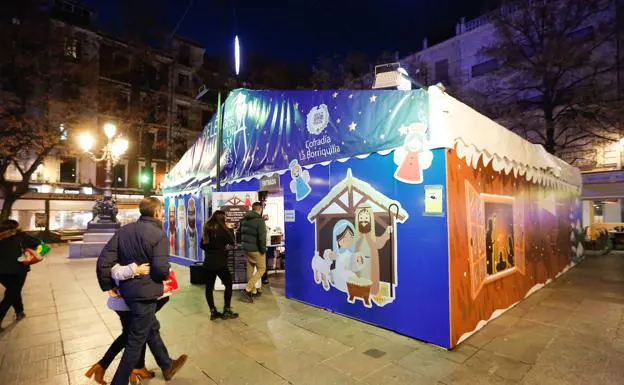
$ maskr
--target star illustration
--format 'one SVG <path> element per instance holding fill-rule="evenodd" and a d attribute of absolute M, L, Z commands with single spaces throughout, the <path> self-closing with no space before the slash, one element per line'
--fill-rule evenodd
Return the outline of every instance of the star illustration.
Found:
<path fill-rule="evenodd" d="M 341 120 L 339 117 L 336 121 L 336 123 L 340 123 L 341 121 Z"/>
<path fill-rule="evenodd" d="M 349 99 L 353 99 L 353 96 L 355 95 L 351 94 L 349 95 Z"/>
<path fill-rule="evenodd" d="M 355 131 L 355 130 L 357 126 L 358 125 L 354 122 L 350 122 L 352 123 L 348 126 L 350 131 Z"/>
<path fill-rule="evenodd" d="M 358 115 L 361 115 L 363 113 L 360 111 L 359 110 Z"/>
<path fill-rule="evenodd" d="M 401 125 L 400 129 L 399 127 L 399 131 L 401 135 L 402 136 L 403 136 L 407 135 L 408 129 L 405 125 Z"/>
<path fill-rule="evenodd" d="M 332 95 L 333 98 L 336 98 L 338 96 L 338 92 L 334 92 Z"/>
<path fill-rule="evenodd" d="M 376 95 L 372 95 L 369 99 L 371 103 L 377 102 L 376 101 L 377 97 Z"/>
<path fill-rule="evenodd" d="M 384 133 L 383 135 L 382 133 L 380 136 L 380 140 L 381 138 L 383 140 L 385 137 Z"/>

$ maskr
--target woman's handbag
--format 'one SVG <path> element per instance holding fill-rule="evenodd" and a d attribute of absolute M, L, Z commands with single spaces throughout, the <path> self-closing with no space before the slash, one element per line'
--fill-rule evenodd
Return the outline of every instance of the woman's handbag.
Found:
<path fill-rule="evenodd" d="M 18 259 L 22 264 L 28 266 L 36 264 L 42 261 L 44 257 L 51 249 L 50 247 L 43 242 L 42 241 L 36 249 L 26 248 L 23 250 L 23 254 Z"/>

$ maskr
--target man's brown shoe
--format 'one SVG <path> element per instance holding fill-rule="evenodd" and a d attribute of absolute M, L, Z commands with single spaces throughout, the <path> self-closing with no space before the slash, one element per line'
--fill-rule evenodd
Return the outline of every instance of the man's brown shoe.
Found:
<path fill-rule="evenodd" d="M 171 380 L 178 371 L 183 367 L 187 360 L 187 355 L 183 354 L 177 359 L 173 361 L 171 366 L 168 370 L 163 370 L 163 375 L 165 380 L 167 381 Z"/>

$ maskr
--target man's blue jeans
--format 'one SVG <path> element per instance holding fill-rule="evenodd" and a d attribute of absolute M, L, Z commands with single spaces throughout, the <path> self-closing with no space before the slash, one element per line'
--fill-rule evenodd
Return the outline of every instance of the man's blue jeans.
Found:
<path fill-rule="evenodd" d="M 130 376 L 141 356 L 141 352 L 145 343 L 147 343 L 158 364 L 161 369 L 166 370 L 171 367 L 172 362 L 165 345 L 160 336 L 160 325 L 155 315 L 157 306 L 157 301 L 126 301 L 130 311 L 130 323 L 127 341 L 121 361 L 113 379 L 111 385 L 127 385 Z"/>

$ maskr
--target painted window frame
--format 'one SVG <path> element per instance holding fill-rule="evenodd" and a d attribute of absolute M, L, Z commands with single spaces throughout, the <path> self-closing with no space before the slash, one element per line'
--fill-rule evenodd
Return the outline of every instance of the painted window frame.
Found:
<path fill-rule="evenodd" d="M 484 286 L 517 273 L 524 275 L 526 270 L 526 244 L 524 202 L 523 195 L 510 196 L 480 193 L 475 189 L 469 181 L 465 181 L 465 195 L 466 205 L 469 255 L 468 255 L 471 285 L 471 294 L 474 301 Z M 485 241 L 486 228 L 485 203 L 503 203 L 512 205 L 514 254 L 514 266 L 501 272 L 487 275 L 487 257 Z M 476 213 L 476 218 L 471 213 Z"/>

